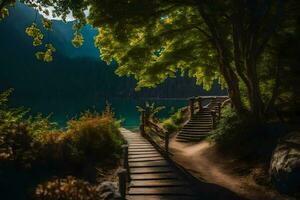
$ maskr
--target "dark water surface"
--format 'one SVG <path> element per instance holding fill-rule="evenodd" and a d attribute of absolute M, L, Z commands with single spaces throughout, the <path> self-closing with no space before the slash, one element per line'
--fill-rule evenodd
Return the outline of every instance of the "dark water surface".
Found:
<path fill-rule="evenodd" d="M 112 107 L 116 117 L 124 120 L 122 126 L 129 128 L 135 128 L 139 126 L 139 119 L 140 115 L 135 106 L 142 106 L 146 101 L 150 102 L 154 102 L 158 106 L 164 106 L 166 107 L 159 115 L 160 118 L 164 118 L 168 116 L 177 109 L 187 105 L 189 100 L 185 99 L 144 99 L 122 98 L 103 98 L 95 99 L 85 98 L 83 95 L 82 99 L 56 99 L 33 99 L 31 98 L 19 100 L 15 99 L 12 102 L 12 106 L 23 106 L 31 109 L 30 114 L 34 115 L 38 113 L 41 113 L 45 115 L 51 115 L 51 120 L 57 122 L 60 127 L 64 127 L 69 119 L 79 116 L 82 111 L 89 110 L 95 110 L 100 112 L 105 108 L 106 101 L 110 103 Z"/>

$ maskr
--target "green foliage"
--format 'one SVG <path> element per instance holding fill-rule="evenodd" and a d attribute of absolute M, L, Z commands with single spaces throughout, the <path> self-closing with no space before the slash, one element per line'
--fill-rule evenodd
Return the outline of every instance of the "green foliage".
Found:
<path fill-rule="evenodd" d="M 56 50 L 53 46 L 52 44 L 46 44 L 45 47 L 46 47 L 46 51 L 44 52 L 38 52 L 35 54 L 37 59 L 42 60 L 46 62 L 50 62 L 53 61 L 53 54 Z"/>
<path fill-rule="evenodd" d="M 178 131 L 182 126 L 185 121 L 185 118 L 183 113 L 181 109 L 179 110 L 173 114 L 168 118 L 164 120 L 163 120 L 162 124 L 165 129 L 170 133 L 172 133 Z"/>
<path fill-rule="evenodd" d="M 61 200 L 69 200 L 73 199 L 80 200 L 92 200 L 101 199 L 100 196 L 100 192 L 98 188 L 85 181 L 76 178 L 71 176 L 67 176 L 69 177 L 63 179 L 57 178 L 39 185 L 38 186 L 35 191 L 35 199 L 52 200 L 58 199 Z"/>
<path fill-rule="evenodd" d="M 46 132 L 57 130 L 57 123 L 53 122 L 50 121 L 51 114 L 50 116 L 45 117 L 41 114 L 37 114 L 35 117 L 31 116 L 26 120 L 26 124 L 28 124 L 28 128 L 29 132 L 31 132 L 33 137 L 36 138 L 40 137 L 42 135 Z"/>
<path fill-rule="evenodd" d="M 42 24 L 43 22 L 43 26 L 47 31 L 51 31 L 52 29 L 52 21 L 48 19 L 44 18 L 43 19 Z"/>
<path fill-rule="evenodd" d="M 257 127 L 254 120 L 247 116 L 241 116 L 236 113 L 229 105 L 222 110 L 222 117 L 219 122 L 216 129 L 212 131 L 212 132 L 208 138 L 211 141 L 216 142 L 219 147 L 224 150 L 234 150 L 238 149 L 242 151 L 248 151 L 246 143 L 250 144 L 252 139 L 254 138 L 257 133 Z"/>
<path fill-rule="evenodd" d="M 94 112 L 85 112 L 76 120 L 70 120 L 68 123 L 68 128 L 67 133 L 71 139 L 74 146 L 79 154 L 79 157 L 82 156 L 82 159 L 89 159 L 95 161 L 103 161 L 111 158 L 116 156 L 120 153 L 122 141 L 119 129 L 119 124 L 114 118 L 113 114 L 110 110 L 110 108 L 106 108 L 106 110 L 101 114 Z"/>
<path fill-rule="evenodd" d="M 39 46 L 43 44 L 43 40 L 44 36 L 40 29 L 38 28 L 36 23 L 32 23 L 32 25 L 31 26 L 26 28 L 26 31 L 25 31 L 27 35 L 33 38 L 33 46 Z M 53 61 L 53 54 L 56 50 L 52 44 L 51 43 L 45 44 L 46 51 L 40 51 L 35 54 L 36 58 L 45 62 L 49 62 Z M 43 21 L 43 26 L 47 31 L 51 31 L 52 27 L 52 21 L 44 18 Z"/>
<path fill-rule="evenodd" d="M 78 48 L 82 46 L 84 42 L 84 39 L 82 34 L 81 33 L 76 31 L 74 34 L 74 37 L 72 41 L 74 47 Z"/>
<path fill-rule="evenodd" d="M 0 10 L 0 21 L 7 17 L 8 15 L 9 17 L 9 12 L 7 8 L 2 8 L 4 9 Z"/>
<path fill-rule="evenodd" d="M 50 167 L 63 167 L 72 168 L 72 164 L 82 165 L 86 162 L 101 162 L 110 159 L 116 159 L 120 152 L 123 141 L 119 129 L 119 122 L 115 119 L 111 108 L 107 106 L 103 113 L 91 112 L 85 112 L 77 119 L 73 119 L 68 122 L 68 126 L 66 131 L 57 129 L 57 125 L 49 120 L 50 116 L 44 117 L 40 114 L 34 117 L 26 118 L 27 110 L 20 108 L 16 109 L 8 108 L 7 104 L 9 96 L 13 90 L 10 90 L 0 94 L 0 162 L 12 162 L 21 167 L 29 168 L 33 165 L 40 164 Z"/>
<path fill-rule="evenodd" d="M 38 46 L 42 45 L 42 41 L 44 36 L 40 29 L 38 28 L 36 23 L 32 23 L 32 25 L 28 27 L 27 27 L 25 31 L 27 35 L 33 38 L 33 46 Z"/>
<path fill-rule="evenodd" d="M 253 114 L 260 121 L 273 105 L 282 91 L 277 92 L 277 67 L 276 61 L 280 60 L 278 68 L 286 71 L 285 60 L 291 57 L 280 52 L 280 45 L 288 42 L 288 35 L 293 35 L 298 39 L 295 29 L 298 23 L 299 13 L 295 8 L 299 8 L 299 2 L 295 0 L 287 1 L 263 1 L 259 2 L 241 1 L 217 1 L 213 2 L 205 1 L 165 1 L 161 0 L 153 1 L 144 0 L 136 1 L 119 0 L 115 1 L 94 1 L 90 0 L 69 2 L 56 0 L 52 1 L 44 0 L 39 1 L 31 0 L 20 1 L 41 11 L 52 7 L 54 16 L 61 16 L 64 20 L 71 11 L 76 20 L 74 27 L 75 32 L 73 42 L 75 47 L 81 46 L 85 42 L 79 31 L 87 22 L 99 29 L 99 33 L 95 40 L 95 44 L 99 49 L 103 60 L 109 63 L 115 60 L 118 64 L 117 74 L 121 76 L 133 76 L 137 81 L 137 89 L 144 87 L 154 87 L 170 77 L 175 77 L 179 72 L 196 78 L 197 84 L 201 84 L 205 89 L 209 90 L 214 80 L 218 80 L 222 85 L 227 87 L 234 106 L 239 114 L 246 110 Z M 40 38 L 35 37 L 34 41 L 35 45 L 41 44 Z M 84 10 L 89 10 L 89 17 L 84 14 Z M 45 56 L 39 53 L 37 57 L 42 58 Z M 50 57 L 46 61 L 52 60 L 51 55 Z"/>
<path fill-rule="evenodd" d="M 146 101 L 144 106 L 143 107 L 139 106 L 136 107 L 139 112 L 145 111 L 145 115 L 146 119 L 150 119 L 155 120 L 157 119 L 157 115 L 161 110 L 165 109 L 165 106 L 156 106 L 154 102 L 152 103 L 148 103 L 150 102 Z"/>
<path fill-rule="evenodd" d="M 34 138 L 54 128 L 55 124 L 50 122 L 48 117 L 44 117 L 40 115 L 26 119 L 27 110 L 23 108 L 10 108 L 7 106 L 8 100 L 9 95 L 12 93 L 12 89 L 0 94 L 0 161 L 13 161 L 16 165 L 27 168 L 31 166 L 36 159 L 38 155 L 39 149 L 40 144 Z"/>

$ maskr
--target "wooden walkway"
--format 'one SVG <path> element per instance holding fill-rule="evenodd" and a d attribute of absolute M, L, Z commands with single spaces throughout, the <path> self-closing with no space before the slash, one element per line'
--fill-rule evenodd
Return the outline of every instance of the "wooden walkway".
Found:
<path fill-rule="evenodd" d="M 138 133 L 135 133 L 123 128 L 121 130 L 122 134 L 127 141 L 129 146 L 128 151 L 129 170 L 131 181 L 128 190 L 126 199 L 133 200 L 185 200 L 198 199 L 192 189 L 192 187 L 180 174 L 176 169 L 171 166 L 169 162 L 165 160 L 159 152 L 144 138 Z"/>

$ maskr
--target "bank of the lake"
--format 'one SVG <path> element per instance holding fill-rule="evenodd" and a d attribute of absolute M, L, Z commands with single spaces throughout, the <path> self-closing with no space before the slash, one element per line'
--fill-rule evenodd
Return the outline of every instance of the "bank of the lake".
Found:
<path fill-rule="evenodd" d="M 122 126 L 128 128 L 135 128 L 139 126 L 140 120 L 140 115 L 137 110 L 136 106 L 141 106 L 145 104 L 145 102 L 154 102 L 158 106 L 165 106 L 166 108 L 159 113 L 159 118 L 163 118 L 167 117 L 172 113 L 182 107 L 187 105 L 188 100 L 184 98 L 116 98 L 112 97 L 91 99 L 83 96 L 81 99 L 67 98 L 32 99 L 27 98 L 21 99 L 23 100 L 13 98 L 11 102 L 11 106 L 16 107 L 23 106 L 30 109 L 30 114 L 34 115 L 38 113 L 42 113 L 44 115 L 51 115 L 50 120 L 58 123 L 59 127 L 65 127 L 67 121 L 73 118 L 78 116 L 82 112 L 88 110 L 95 110 L 101 112 L 104 108 L 107 102 L 111 105 L 115 114 L 116 118 L 122 120 Z"/>

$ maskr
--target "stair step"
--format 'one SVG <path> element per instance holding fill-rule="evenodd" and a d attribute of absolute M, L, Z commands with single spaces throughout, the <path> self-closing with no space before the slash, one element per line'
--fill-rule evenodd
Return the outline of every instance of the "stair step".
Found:
<path fill-rule="evenodd" d="M 211 121 L 212 119 L 212 117 L 208 117 L 210 118 L 193 118 L 188 121 Z"/>
<path fill-rule="evenodd" d="M 194 123 L 192 122 L 197 123 L 211 123 L 212 120 L 210 119 L 192 119 L 187 123 Z"/>
<path fill-rule="evenodd" d="M 203 126 L 199 125 L 201 126 L 197 125 L 195 126 L 187 125 L 189 126 L 184 126 L 181 130 L 183 129 L 188 130 L 200 130 L 198 129 L 203 130 L 203 129 L 206 130 L 211 130 L 212 128 L 211 124 L 210 126 Z"/>
<path fill-rule="evenodd" d="M 211 114 L 208 114 L 204 113 L 202 114 L 195 115 L 191 118 L 198 117 L 211 117 Z"/>
<path fill-rule="evenodd" d="M 182 130 L 181 128 L 181 132 L 189 132 L 193 133 L 194 132 L 207 132 L 213 130 L 211 128 L 209 129 L 187 129 L 183 128 Z"/>
<path fill-rule="evenodd" d="M 193 135 L 186 135 L 180 134 L 176 137 L 179 138 L 200 138 L 205 137 L 210 134 Z"/>
<path fill-rule="evenodd" d="M 191 129 L 196 128 L 210 128 L 213 126 L 210 124 L 189 124 L 187 125 L 186 125 L 182 128 L 193 128 Z"/>

